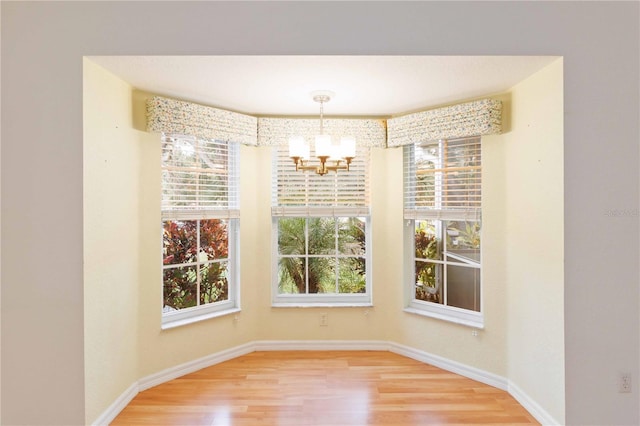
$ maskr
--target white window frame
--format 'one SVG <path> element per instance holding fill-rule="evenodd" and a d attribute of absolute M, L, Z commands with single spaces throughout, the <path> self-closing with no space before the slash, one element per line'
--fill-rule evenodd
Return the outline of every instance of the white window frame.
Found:
<path fill-rule="evenodd" d="M 335 217 L 363 217 L 365 221 L 365 268 L 366 272 L 364 293 L 318 293 L 296 294 L 285 294 L 279 293 L 279 263 L 280 257 L 278 243 L 278 220 L 286 218 L 301 218 L 308 219 L 318 217 L 331 217 L 331 215 L 323 214 L 312 214 L 305 216 L 272 216 L 272 296 L 272 307 L 309 306 L 323 306 L 328 307 L 335 306 L 352 307 L 372 305 L 371 290 L 371 224 L 370 215 L 340 214 L 336 213 Z M 305 254 L 298 256 L 307 258 L 314 257 L 314 255 Z M 337 254 L 336 257 L 358 257 Z M 305 239 L 308 247 L 309 237 L 305 234 Z M 305 233 L 309 231 L 305 225 Z"/>
<path fill-rule="evenodd" d="M 480 223 L 481 242 L 482 240 L 482 223 L 480 211 L 474 214 L 462 211 L 459 215 L 449 212 L 441 213 L 442 203 L 441 190 L 436 183 L 434 190 L 434 198 L 435 204 L 433 209 L 420 209 L 415 207 L 415 200 L 407 199 L 407 179 L 411 179 L 415 182 L 416 174 L 413 160 L 407 165 L 407 152 L 403 153 L 405 197 L 405 223 L 403 237 L 404 261 L 403 270 L 404 274 L 405 312 L 452 322 L 480 329 L 484 329 L 484 316 L 483 312 L 484 298 L 484 285 L 482 261 L 484 257 L 482 253 L 484 245 L 480 244 L 480 274 L 480 302 L 479 311 L 475 311 L 433 302 L 420 300 L 415 298 L 415 260 L 429 260 L 415 257 L 415 229 L 417 220 L 429 220 L 439 222 L 441 228 L 446 221 L 476 221 Z M 433 263 L 443 264 L 443 271 L 448 263 L 443 253 L 443 261 L 434 261 Z M 446 271 L 443 280 L 443 294 L 446 294 Z M 406 145 L 403 150 L 414 149 L 415 145 Z M 437 175 L 435 180 L 439 181 Z"/>
<path fill-rule="evenodd" d="M 356 161 L 362 161 L 365 169 L 365 179 L 359 205 L 349 206 L 333 204 L 321 205 L 312 205 L 300 204 L 293 206 L 279 206 L 277 200 L 278 170 L 278 161 L 280 155 L 280 161 L 293 161 L 286 156 L 286 147 L 273 147 L 273 157 L 272 166 L 273 174 L 271 251 L 272 255 L 271 281 L 272 285 L 272 307 L 372 307 L 372 231 L 370 209 L 368 203 L 368 192 L 369 148 L 358 147 Z M 324 293 L 302 294 L 283 294 L 279 292 L 279 279 L 278 275 L 280 258 L 278 244 L 278 220 L 282 218 L 319 218 L 321 217 L 359 217 L 365 219 L 365 252 L 364 256 L 366 273 L 364 293 Z M 341 179 L 341 175 L 351 173 L 347 171 L 339 171 L 337 176 L 332 172 L 318 179 Z M 304 179 L 308 190 L 313 191 L 313 183 L 308 179 Z M 294 173 L 306 174 L 313 173 L 313 171 L 298 171 Z M 302 257 L 313 257 L 313 255 L 306 254 Z"/>
<path fill-rule="evenodd" d="M 239 285 L 240 281 L 239 248 L 240 225 L 239 220 L 239 161 L 240 151 L 238 143 L 228 142 L 229 158 L 229 166 L 228 182 L 230 194 L 228 204 L 225 208 L 216 208 L 170 209 L 162 208 L 161 229 L 163 221 L 196 221 L 212 219 L 222 219 L 227 221 L 228 257 L 228 279 L 227 300 L 166 312 L 164 310 L 164 290 L 160 294 L 160 304 L 162 311 L 161 329 L 168 329 L 208 319 L 240 312 L 240 296 Z M 162 137 L 168 137 L 202 141 L 203 139 L 185 135 L 167 135 L 163 134 Z M 164 282 L 163 274 L 161 274 L 160 288 L 164 289 Z M 162 271 L 168 268 L 161 261 Z M 193 262 L 187 265 L 199 265 L 199 262 Z M 161 248 L 160 246 L 162 260 L 162 245 Z"/>

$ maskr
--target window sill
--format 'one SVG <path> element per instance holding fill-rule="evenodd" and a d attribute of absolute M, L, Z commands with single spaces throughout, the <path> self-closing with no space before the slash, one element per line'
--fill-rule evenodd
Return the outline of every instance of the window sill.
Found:
<path fill-rule="evenodd" d="M 280 302 L 275 302 L 270 306 L 273 308 L 345 308 L 343 307 L 352 308 L 369 308 L 373 307 L 373 304 L 369 302 L 363 303 L 356 303 L 346 302 L 342 303 L 338 302 L 321 302 L 315 303 L 293 302 L 282 303 Z"/>
<path fill-rule="evenodd" d="M 204 313 L 197 315 L 190 316 L 186 318 L 177 318 L 172 320 L 168 319 L 166 321 L 163 317 L 163 322 L 161 326 L 161 330 L 167 330 L 202 321 L 214 318 L 235 314 L 241 312 L 241 308 L 232 308 L 228 309 L 211 312 Z"/>
<path fill-rule="evenodd" d="M 466 326 L 471 327 L 477 329 L 484 329 L 484 320 L 481 316 L 477 319 L 463 318 L 445 313 L 439 312 L 434 312 L 430 310 L 424 309 L 420 309 L 412 307 L 408 307 L 404 309 L 404 312 L 417 315 L 433 318 Z"/>

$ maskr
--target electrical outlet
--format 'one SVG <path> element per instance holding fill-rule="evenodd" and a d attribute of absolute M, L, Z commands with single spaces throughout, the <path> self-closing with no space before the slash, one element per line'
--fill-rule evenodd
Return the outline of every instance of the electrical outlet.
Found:
<path fill-rule="evenodd" d="M 632 390 L 632 385 L 631 374 L 629 373 L 621 373 L 619 377 L 619 390 L 618 388 L 619 393 L 630 393 Z"/>
<path fill-rule="evenodd" d="M 319 319 L 320 326 L 328 326 L 328 315 L 327 313 L 324 313 L 320 314 L 320 321 Z"/>

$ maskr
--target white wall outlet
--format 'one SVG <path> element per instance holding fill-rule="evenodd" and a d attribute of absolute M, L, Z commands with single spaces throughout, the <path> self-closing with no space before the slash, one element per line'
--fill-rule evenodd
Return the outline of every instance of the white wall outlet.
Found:
<path fill-rule="evenodd" d="M 322 313 L 320 314 L 320 318 L 319 320 L 320 326 L 328 326 L 328 314 L 326 313 Z"/>
<path fill-rule="evenodd" d="M 621 393 L 628 393 L 632 392 L 632 383 L 631 374 L 629 373 L 621 373 L 619 377 L 619 387 L 618 392 Z"/>

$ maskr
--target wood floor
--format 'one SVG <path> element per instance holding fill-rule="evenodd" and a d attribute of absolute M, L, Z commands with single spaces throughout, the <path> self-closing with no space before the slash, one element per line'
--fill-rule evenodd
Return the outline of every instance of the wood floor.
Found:
<path fill-rule="evenodd" d="M 273 425 L 292 426 L 384 425 L 389 426 L 430 425 L 535 425 L 540 424 L 506 392 L 420 362 L 388 352 L 368 351 L 282 351 L 278 352 L 256 352 L 201 370 L 139 393 L 114 421 L 111 425 L 186 425 L 251 426 Z"/>

